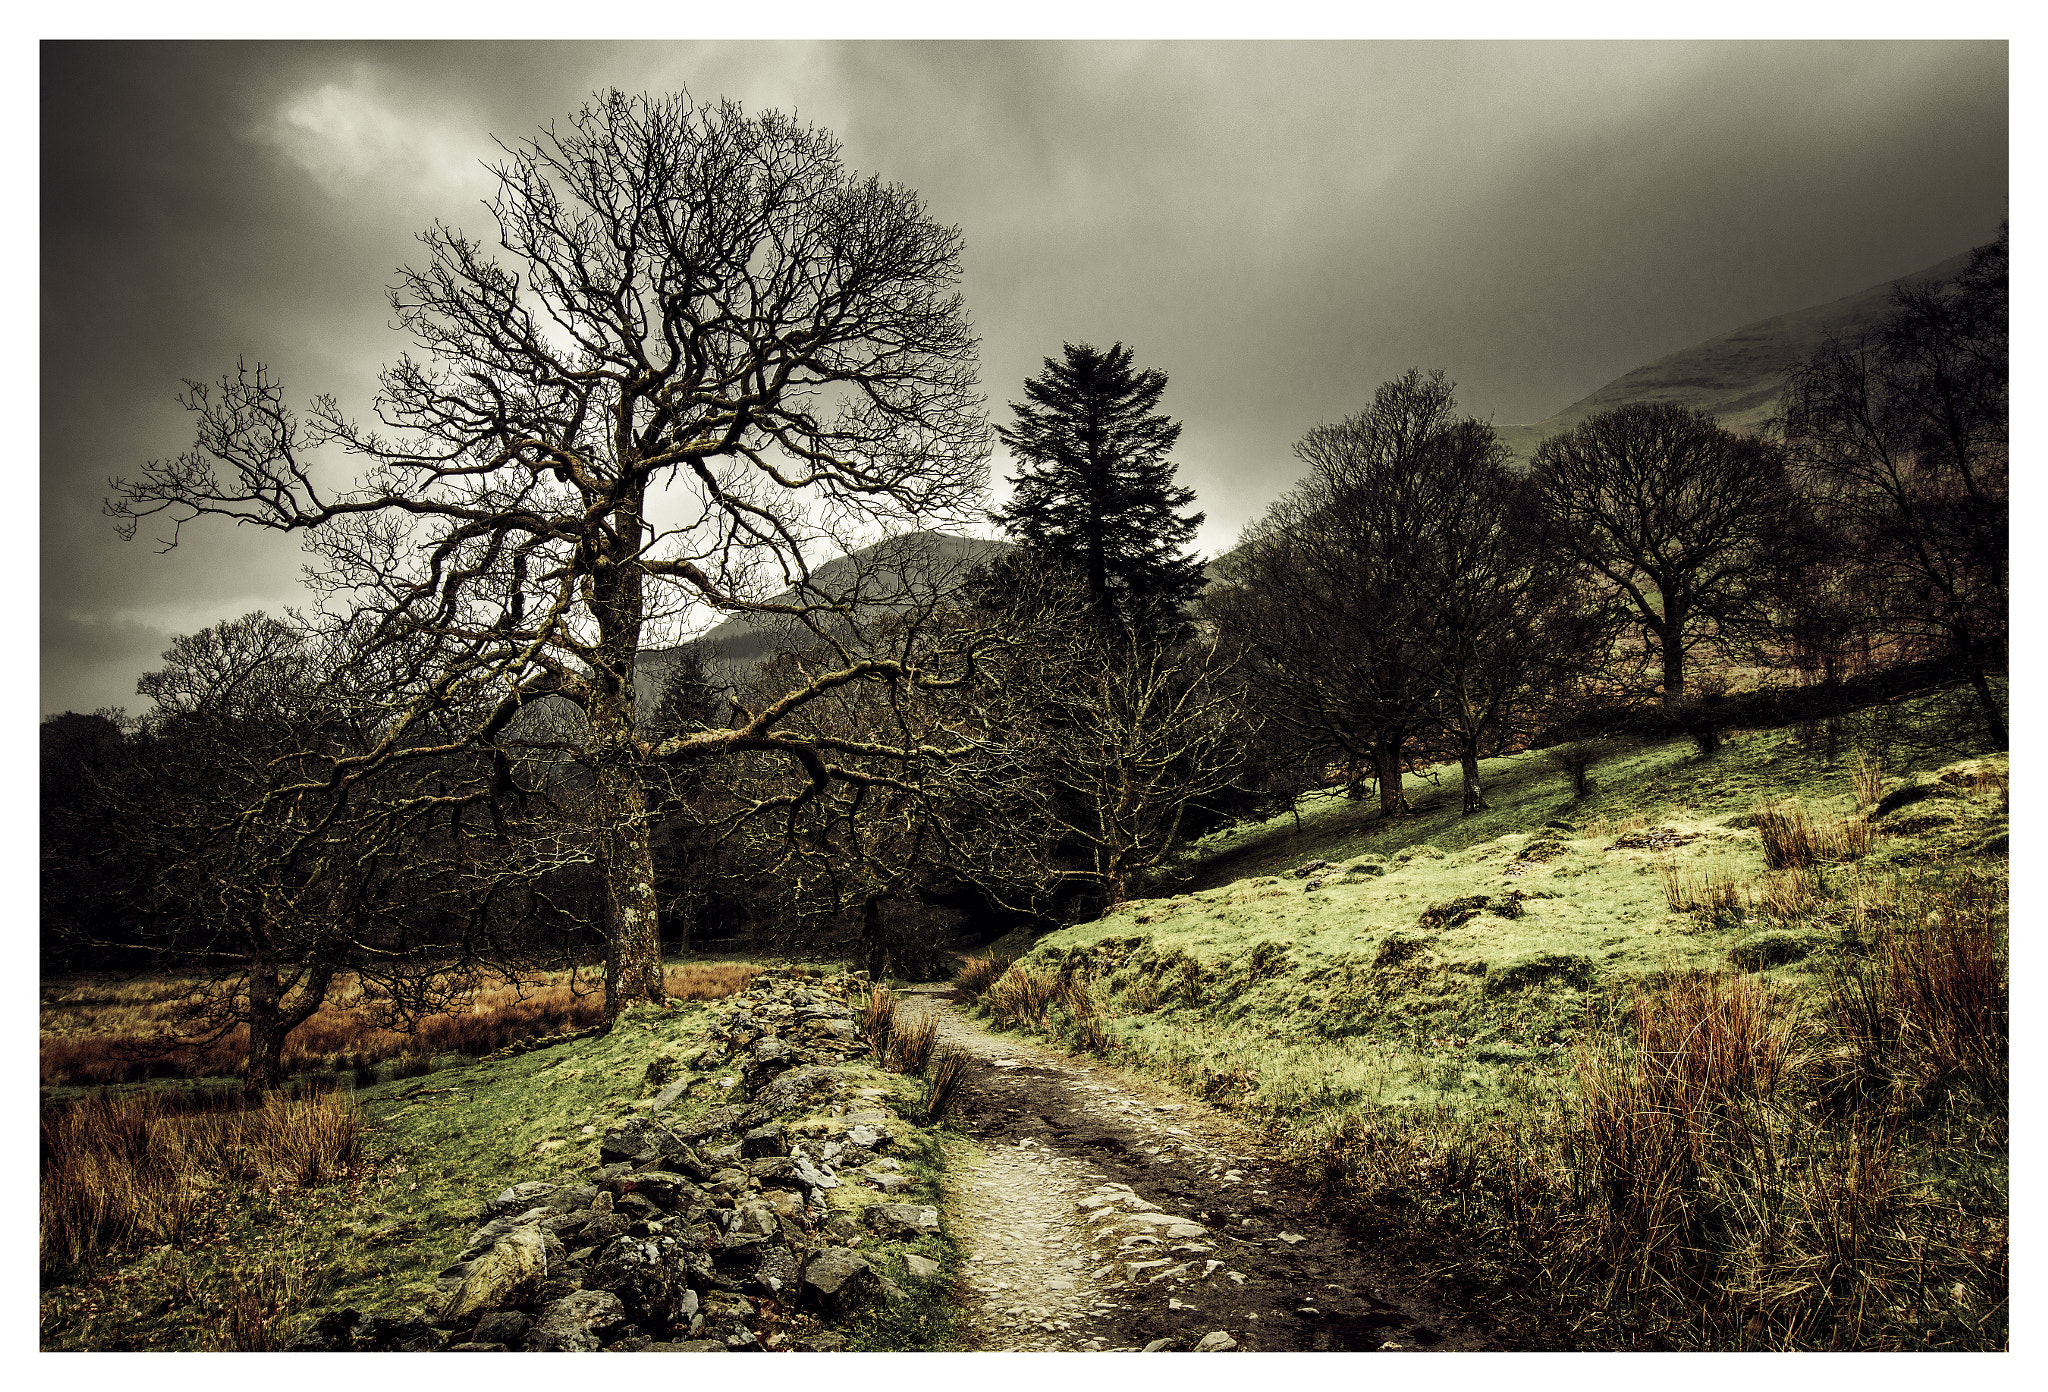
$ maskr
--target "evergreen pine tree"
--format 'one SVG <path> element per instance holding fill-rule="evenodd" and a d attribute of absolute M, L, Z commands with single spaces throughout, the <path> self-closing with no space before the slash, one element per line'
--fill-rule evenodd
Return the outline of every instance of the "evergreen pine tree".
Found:
<path fill-rule="evenodd" d="M 1168 380 L 1163 371 L 1132 371 L 1133 351 L 1118 343 L 1104 353 L 1086 344 L 1064 346 L 1065 361 L 1045 360 L 1045 371 L 1024 384 L 1030 404 L 1011 403 L 1017 422 L 996 432 L 1023 465 L 1011 479 L 1015 495 L 995 517 L 1024 547 L 1072 565 L 1085 579 L 1091 599 L 1102 617 L 1171 641 L 1183 627 L 1182 610 L 1204 583 L 1199 559 L 1180 555 L 1204 517 L 1179 515 L 1195 498 L 1194 490 L 1174 485 L 1174 465 L 1167 457 L 1180 434 L 1181 425 L 1155 410 Z"/>

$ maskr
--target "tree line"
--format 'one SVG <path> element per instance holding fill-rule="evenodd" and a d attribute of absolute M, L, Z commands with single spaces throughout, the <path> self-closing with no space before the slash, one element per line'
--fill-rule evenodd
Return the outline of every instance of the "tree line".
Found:
<path fill-rule="evenodd" d="M 957 289 L 961 240 L 906 189 L 846 172 L 831 136 L 777 114 L 612 92 L 496 167 L 497 249 L 438 227 L 388 297 L 418 351 L 385 370 L 373 423 L 321 396 L 301 415 L 262 366 L 186 386 L 195 447 L 116 483 L 110 508 L 128 534 L 215 517 L 304 537 L 321 603 L 312 612 L 244 618 L 180 640 L 142 685 L 148 717 L 62 715 L 43 728 L 45 955 L 167 959 L 198 977 L 183 1033 L 249 1027 L 252 1082 L 275 1082 L 281 1040 L 345 971 L 379 982 L 395 1019 L 444 1008 L 485 974 L 599 957 L 609 1013 L 661 998 L 661 950 L 740 928 L 758 943 L 848 939 L 871 965 L 935 971 L 952 922 L 1059 922 L 1120 901 L 1166 871 L 1187 839 L 1225 817 L 1336 779 L 1400 816 L 1406 770 L 1456 759 L 1468 813 L 1485 805 L 1478 760 L 1649 702 L 1677 723 L 1708 724 L 1701 658 L 1790 662 L 1825 684 L 1870 663 L 1942 656 L 1967 673 L 1996 744 L 2005 635 L 2005 238 L 1952 283 L 1907 293 L 1880 331 L 1824 350 L 1794 374 L 1774 430 L 1743 437 L 1678 406 L 1624 406 L 1544 443 L 1524 471 L 1440 373 L 1408 372 L 1295 446 L 1308 475 L 1248 531 L 1206 592 L 1159 370 L 1138 370 L 1132 348 L 1066 344 L 991 433 L 975 388 L 975 340 Z M 1000 521 L 1016 549 L 974 570 L 918 552 L 911 535 L 975 516 L 993 434 L 1019 463 Z M 685 647 L 659 690 L 642 690 L 640 657 L 703 616 L 748 615 L 781 631 L 780 654 L 743 672 Z M 335 492 L 313 470 L 323 449 L 359 460 L 355 482 Z"/>

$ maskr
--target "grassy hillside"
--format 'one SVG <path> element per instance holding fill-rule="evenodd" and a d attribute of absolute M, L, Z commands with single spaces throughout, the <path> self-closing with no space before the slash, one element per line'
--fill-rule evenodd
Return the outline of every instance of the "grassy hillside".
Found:
<path fill-rule="evenodd" d="M 1785 731 L 1755 731 L 1702 759 L 1688 742 L 1645 745 L 1595 768 L 1592 796 L 1572 802 L 1568 780 L 1535 753 L 1483 766 L 1492 811 L 1461 818 L 1454 769 L 1412 818 L 1381 821 L 1374 808 L 1335 796 L 1201 843 L 1182 890 L 1040 938 L 982 1000 L 995 1018 L 1046 1026 L 1164 1073 L 1261 1124 L 1363 1226 L 1465 1256 L 1438 1276 L 1538 1341 L 1589 1347 L 1986 1347 L 2003 1340 L 2005 756 L 1879 768 L 1850 757 L 1831 764 Z M 1892 1221 L 1920 1247 L 1852 1259 L 1855 1290 L 1826 1273 L 1855 1174 L 1881 1148 L 1887 1206 L 1846 1218 Z M 1706 1080 L 1680 1098 L 1659 1093 L 1696 1073 Z M 1679 1046 L 1658 1041 L 1673 1020 L 1687 1032 Z"/>

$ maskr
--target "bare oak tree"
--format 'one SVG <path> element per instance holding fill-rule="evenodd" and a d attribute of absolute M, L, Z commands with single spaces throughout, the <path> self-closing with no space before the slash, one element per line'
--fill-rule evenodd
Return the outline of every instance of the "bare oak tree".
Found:
<path fill-rule="evenodd" d="M 1484 551 L 1480 538 L 1494 521 L 1475 530 L 1467 521 L 1468 487 L 1500 473 L 1502 450 L 1488 425 L 1456 418 L 1453 386 L 1441 373 L 1412 370 L 1377 389 L 1372 407 L 1335 424 L 1317 426 L 1294 447 L 1311 472 L 1251 527 L 1226 569 L 1226 585 L 1204 601 L 1227 635 L 1250 655 L 1262 711 L 1288 729 L 1301 753 L 1356 770 L 1371 767 L 1386 816 L 1407 811 L 1401 776 L 1413 741 L 1431 730 L 1441 710 L 1446 655 L 1455 651 L 1468 685 L 1459 703 L 1474 731 L 1483 720 L 1479 657 L 1489 625 L 1475 594 L 1460 592 L 1455 606 L 1445 584 L 1465 584 Z"/>
<path fill-rule="evenodd" d="M 818 671 L 725 726 L 645 738 L 636 725 L 635 657 L 644 645 L 716 614 L 772 612 L 818 626 L 855 601 L 810 583 L 812 562 L 894 523 L 941 517 L 983 488 L 988 439 L 975 383 L 975 341 L 958 294 L 960 235 L 930 220 L 914 192 L 846 171 L 833 138 L 776 113 L 609 92 L 534 139 L 505 148 L 490 206 L 501 251 L 443 224 L 423 233 L 427 265 L 401 271 L 389 304 L 418 350 L 384 370 L 374 425 L 356 421 L 324 395 L 301 417 L 262 366 L 189 388 L 183 400 L 199 421 L 196 448 L 117 484 L 112 509 L 131 536 L 138 523 L 209 517 L 305 535 L 329 609 L 367 621 L 368 649 L 403 644 L 415 669 L 378 742 L 333 770 L 345 782 L 393 759 L 488 748 L 491 786 L 510 788 L 529 711 L 548 698 L 575 708 L 572 732 L 535 743 L 579 765 L 589 779 L 611 1011 L 663 995 L 644 768 L 651 763 L 758 749 L 794 760 L 813 795 L 846 775 L 842 743 L 788 732 L 789 716 L 839 685 L 871 679 L 920 683 L 928 674 L 889 657 Z M 362 466 L 352 485 L 330 492 L 313 466 L 322 445 L 352 454 Z"/>
<path fill-rule="evenodd" d="M 1662 667 L 1662 700 L 1668 710 L 1685 696 L 1687 657 L 1697 647 L 1740 643 L 1758 631 L 1771 601 L 1774 544 L 1799 512 L 1799 502 L 1787 481 L 1782 451 L 1766 440 L 1733 434 L 1704 413 L 1668 403 L 1638 403 L 1607 411 L 1539 444 L 1534 463 L 1544 502 L 1562 544 L 1613 585 L 1657 647 Z"/>

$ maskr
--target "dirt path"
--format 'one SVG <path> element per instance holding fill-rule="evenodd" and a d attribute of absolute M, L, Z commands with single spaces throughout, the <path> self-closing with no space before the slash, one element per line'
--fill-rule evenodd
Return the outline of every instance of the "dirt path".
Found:
<path fill-rule="evenodd" d="M 959 1121 L 987 1153 L 985 1164 L 960 1177 L 959 1231 L 968 1250 L 961 1295 L 975 1347 L 985 1350 L 1101 1350 L 1227 1348 L 1242 1350 L 1477 1350 L 1496 1345 L 1392 1287 L 1368 1254 L 1312 1214 L 1306 1198 L 1274 1168 L 1247 1154 L 1247 1140 L 1223 1118 L 1144 1079 L 1104 1065 L 1082 1063 L 1020 1036 L 992 1034 L 964 1017 L 949 985 L 901 989 L 938 1016 L 941 1044 L 965 1048 L 980 1064 L 961 1091 Z"/>

